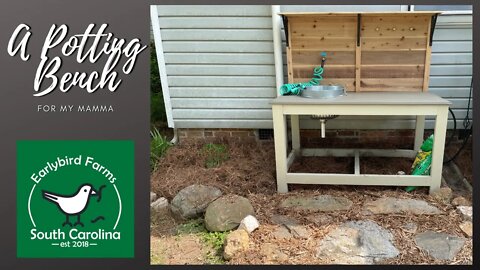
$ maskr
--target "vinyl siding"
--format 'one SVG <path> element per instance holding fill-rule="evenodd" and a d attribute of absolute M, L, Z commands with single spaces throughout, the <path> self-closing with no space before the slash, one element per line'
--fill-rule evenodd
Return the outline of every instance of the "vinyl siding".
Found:
<path fill-rule="evenodd" d="M 271 6 L 157 6 L 171 99 L 173 118 L 176 128 L 272 128 L 270 100 L 276 96 Z M 467 113 L 466 109 L 472 71 L 472 15 L 443 15 L 438 17 L 432 50 L 430 86 L 430 91 L 450 100 L 459 125 Z M 366 117 L 343 116 L 328 122 L 327 128 L 414 128 L 414 123 L 410 117 Z M 381 6 L 297 6 L 281 6 L 281 11 L 400 11 L 401 5 Z M 301 128 L 319 128 L 318 121 L 304 117 L 301 122 Z M 433 128 L 433 121 L 428 117 L 426 127 Z M 451 118 L 448 126 L 452 126 Z"/>

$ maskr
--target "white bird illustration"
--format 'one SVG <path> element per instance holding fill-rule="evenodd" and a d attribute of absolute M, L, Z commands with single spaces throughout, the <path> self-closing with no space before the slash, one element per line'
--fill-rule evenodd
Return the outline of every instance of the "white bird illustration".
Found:
<path fill-rule="evenodd" d="M 69 216 L 76 215 L 77 217 L 77 222 L 74 223 L 73 226 L 79 225 L 84 226 L 80 220 L 80 216 L 86 209 L 88 205 L 90 196 L 98 195 L 90 184 L 82 184 L 75 194 L 69 196 L 67 195 L 61 195 L 50 192 L 43 190 L 43 197 L 47 200 L 52 202 L 58 205 L 59 209 L 66 215 L 66 221 L 61 225 L 63 226 L 68 225 L 72 226 L 69 220 Z"/>

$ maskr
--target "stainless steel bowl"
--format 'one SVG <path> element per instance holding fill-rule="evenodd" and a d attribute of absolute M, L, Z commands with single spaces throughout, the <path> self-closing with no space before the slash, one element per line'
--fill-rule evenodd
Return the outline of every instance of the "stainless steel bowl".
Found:
<path fill-rule="evenodd" d="M 302 90 L 301 93 L 301 97 L 309 98 L 322 99 L 326 99 L 337 98 L 335 97 L 346 95 L 345 89 L 343 86 L 339 85 L 318 85 L 316 86 L 307 86 L 306 89 Z"/>

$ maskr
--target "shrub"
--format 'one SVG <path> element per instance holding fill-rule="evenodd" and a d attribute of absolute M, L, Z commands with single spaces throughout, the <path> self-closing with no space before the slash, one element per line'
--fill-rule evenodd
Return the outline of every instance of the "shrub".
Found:
<path fill-rule="evenodd" d="M 154 127 L 154 129 L 150 132 L 151 136 L 150 149 L 150 162 L 151 168 L 153 171 L 156 167 L 156 165 L 159 160 L 166 152 L 171 145 L 171 143 L 167 140 L 166 136 L 162 136 L 156 127 Z"/>

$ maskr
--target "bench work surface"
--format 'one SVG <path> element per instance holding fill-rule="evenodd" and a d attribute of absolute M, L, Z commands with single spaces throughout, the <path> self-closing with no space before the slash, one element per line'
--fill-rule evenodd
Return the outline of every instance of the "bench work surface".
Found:
<path fill-rule="evenodd" d="M 273 105 L 352 105 L 450 105 L 451 102 L 436 95 L 428 92 L 364 92 L 360 93 L 352 92 L 348 92 L 346 96 L 341 96 L 331 99 L 321 99 L 307 98 L 296 96 L 280 96 L 270 102 Z"/>

